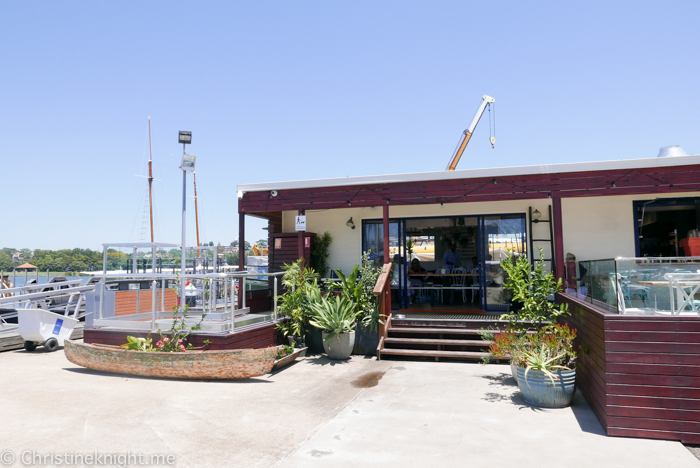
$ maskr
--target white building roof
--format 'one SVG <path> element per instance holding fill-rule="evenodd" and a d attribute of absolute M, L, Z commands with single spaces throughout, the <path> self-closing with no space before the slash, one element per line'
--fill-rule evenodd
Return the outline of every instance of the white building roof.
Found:
<path fill-rule="evenodd" d="M 392 183 L 429 181 L 526 175 L 600 171 L 682 166 L 700 164 L 700 154 L 684 156 L 587 162 L 507 167 L 499 168 L 427 172 L 400 174 L 363 176 L 278 182 L 243 184 L 237 185 L 237 190 L 244 193 L 249 192 L 341 186 Z"/>

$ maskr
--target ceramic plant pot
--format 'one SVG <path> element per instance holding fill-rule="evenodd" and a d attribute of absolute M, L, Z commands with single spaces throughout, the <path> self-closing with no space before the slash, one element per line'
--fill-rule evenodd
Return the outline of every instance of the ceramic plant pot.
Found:
<path fill-rule="evenodd" d="M 329 334 L 325 332 L 322 333 L 323 343 L 324 350 L 330 359 L 337 360 L 344 360 L 349 358 L 352 352 L 355 342 L 355 331 L 335 335 L 331 340 L 325 340 Z"/>
<path fill-rule="evenodd" d="M 550 408 L 562 408 L 570 405 L 575 393 L 576 383 L 576 374 L 575 370 L 560 370 L 553 372 L 554 378 L 554 384 L 547 375 L 540 371 L 536 370 L 530 370 L 525 378 L 525 368 L 516 366 L 518 385 L 526 403 L 534 406 Z"/>
<path fill-rule="evenodd" d="M 513 378 L 516 384 L 518 384 L 517 366 L 515 364 L 511 363 L 510 366 Z"/>

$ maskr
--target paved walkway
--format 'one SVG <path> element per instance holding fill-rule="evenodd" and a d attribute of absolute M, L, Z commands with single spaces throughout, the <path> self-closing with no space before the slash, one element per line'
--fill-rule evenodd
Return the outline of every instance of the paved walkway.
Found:
<path fill-rule="evenodd" d="M 70 364 L 60 350 L 54 353 L 16 351 L 0 353 L 0 406 L 3 422 L 0 431 L 0 453 L 10 449 L 16 458 L 15 466 L 50 466 L 46 464 L 21 465 L 19 458 L 29 450 L 32 454 L 114 454 L 171 455 L 180 467 L 295 467 L 406 466 L 429 467 L 496 466 L 543 467 L 700 467 L 700 462 L 678 442 L 606 437 L 585 401 L 578 396 L 572 408 L 557 410 L 538 410 L 525 406 L 505 366 L 472 364 L 380 361 L 358 358 L 342 363 L 329 362 L 325 357 L 311 357 L 277 373 L 256 380 L 219 382 L 154 380 L 88 371 Z"/>

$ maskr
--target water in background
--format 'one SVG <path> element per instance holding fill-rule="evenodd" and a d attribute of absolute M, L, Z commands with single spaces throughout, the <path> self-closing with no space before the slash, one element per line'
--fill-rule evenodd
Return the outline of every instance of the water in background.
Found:
<path fill-rule="evenodd" d="M 74 281 L 80 279 L 84 285 L 92 276 L 66 276 L 65 278 L 69 281 Z M 19 287 L 24 286 L 25 282 L 25 277 L 24 273 L 16 275 L 16 284 L 14 284 L 14 287 Z M 40 276 L 37 284 L 43 284 L 47 283 L 47 276 Z M 3 273 L 10 278 L 8 278 L 10 282 L 13 282 L 13 277 L 11 272 L 9 273 Z M 34 275 L 30 274 L 26 277 L 29 282 L 37 277 Z M 59 274 L 55 276 L 60 276 Z M 49 277 L 52 278 L 53 276 Z"/>

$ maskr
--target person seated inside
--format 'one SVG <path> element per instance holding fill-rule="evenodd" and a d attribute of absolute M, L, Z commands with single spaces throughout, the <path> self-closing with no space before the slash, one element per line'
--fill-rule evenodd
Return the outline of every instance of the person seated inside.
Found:
<path fill-rule="evenodd" d="M 474 269 L 478 267 L 478 260 L 477 256 L 473 256 L 471 259 L 466 262 L 465 267 L 468 273 L 472 273 Z"/>
<path fill-rule="evenodd" d="M 427 273 L 427 270 L 421 266 L 420 261 L 418 258 L 412 260 L 408 270 L 409 278 L 409 283 L 411 287 L 409 290 L 409 298 L 412 302 L 416 295 L 416 290 L 412 287 L 422 287 L 424 283 L 422 282 L 428 277 L 418 278 L 420 277 L 410 276 L 411 275 L 415 275 L 423 273 Z"/>

